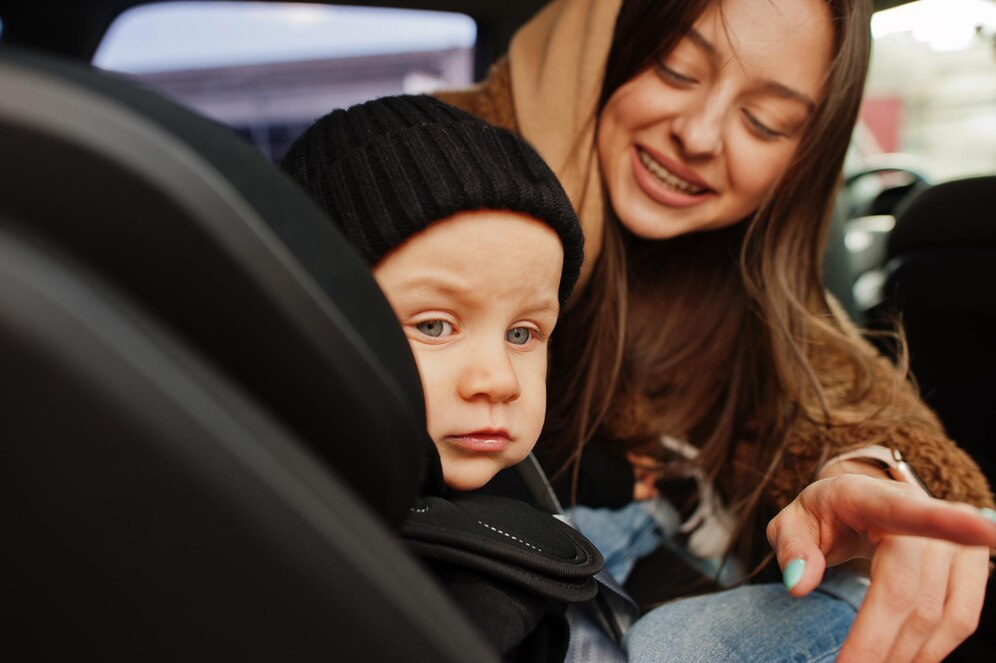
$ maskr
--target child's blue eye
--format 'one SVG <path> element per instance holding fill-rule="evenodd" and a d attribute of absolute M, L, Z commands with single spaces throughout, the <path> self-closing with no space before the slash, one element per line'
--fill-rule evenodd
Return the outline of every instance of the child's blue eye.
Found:
<path fill-rule="evenodd" d="M 444 320 L 428 320 L 417 323 L 415 326 L 418 331 L 423 334 L 430 337 L 437 338 L 452 333 L 452 325 Z"/>
<path fill-rule="evenodd" d="M 507 330 L 506 334 L 506 341 L 515 345 L 524 345 L 532 339 L 534 331 L 525 327 L 518 327 Z"/>

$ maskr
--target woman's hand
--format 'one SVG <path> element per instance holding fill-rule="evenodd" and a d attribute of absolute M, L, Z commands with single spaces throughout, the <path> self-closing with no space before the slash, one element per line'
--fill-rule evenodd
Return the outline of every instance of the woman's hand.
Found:
<path fill-rule="evenodd" d="M 909 484 L 847 473 L 812 483 L 768 525 L 768 535 L 792 596 L 803 596 L 819 586 L 826 568 L 856 558 L 871 559 L 871 586 L 837 660 L 841 662 L 922 662 L 942 660 L 977 628 L 988 576 L 989 546 L 996 546 L 996 523 L 973 506 L 935 500 Z"/>

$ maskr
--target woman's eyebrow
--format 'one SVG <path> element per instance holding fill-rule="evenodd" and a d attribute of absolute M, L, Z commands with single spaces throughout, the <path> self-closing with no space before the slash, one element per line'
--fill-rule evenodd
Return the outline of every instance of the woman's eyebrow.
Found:
<path fill-rule="evenodd" d="M 815 109 L 816 104 L 809 96 L 783 84 L 772 80 L 766 80 L 762 87 L 762 92 L 783 98 L 800 102 L 811 112 Z"/>
<path fill-rule="evenodd" d="M 807 95 L 781 83 L 773 80 L 766 80 L 761 88 L 763 92 L 783 98 L 797 101 L 805 105 L 809 111 L 815 110 L 815 102 Z M 718 51 L 714 44 L 692 26 L 687 35 L 691 42 L 701 49 L 711 58 L 715 59 L 719 57 Z"/>
<path fill-rule="evenodd" d="M 713 58 L 718 57 L 718 52 L 715 46 L 698 31 L 694 27 L 690 27 L 687 37 L 708 55 Z"/>

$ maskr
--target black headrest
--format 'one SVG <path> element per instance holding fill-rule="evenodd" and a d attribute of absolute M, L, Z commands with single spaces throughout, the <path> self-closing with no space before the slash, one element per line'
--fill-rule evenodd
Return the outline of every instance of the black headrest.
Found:
<path fill-rule="evenodd" d="M 364 264 L 315 206 L 262 156 L 227 129 L 126 81 L 86 68 L 6 49 L 0 51 L 0 210 L 11 228 L 38 238 L 112 284 L 155 321 L 185 341 L 201 358 L 231 379 L 286 428 L 312 448 L 390 523 L 399 524 L 420 487 L 427 448 L 420 383 L 410 351 L 391 311 Z"/>
<path fill-rule="evenodd" d="M 0 660 L 61 661 L 82 657 L 102 661 L 238 660 L 243 661 L 415 661 L 427 663 L 497 660 L 447 598 L 361 500 L 278 421 L 233 382 L 116 287 L 62 251 L 0 214 L 0 415 L 0 521 L 5 539 L 0 551 Z"/>
<path fill-rule="evenodd" d="M 895 228 L 890 234 L 888 242 L 888 256 L 893 257 L 927 250 L 996 248 L 996 224 L 992 223 L 996 215 L 996 175 L 955 180 L 938 184 L 919 193 L 899 214 Z"/>
<path fill-rule="evenodd" d="M 429 453 L 418 375 L 402 331 L 364 264 L 294 185 L 228 130 L 151 94 L 95 71 L 0 48 L 0 407 L 0 511 L 4 540 L 0 548 L 0 660 L 65 660 L 82 655 L 103 660 L 330 660 L 492 661 L 496 657 L 390 530 L 402 523 L 429 467 L 438 481 L 438 458 Z"/>

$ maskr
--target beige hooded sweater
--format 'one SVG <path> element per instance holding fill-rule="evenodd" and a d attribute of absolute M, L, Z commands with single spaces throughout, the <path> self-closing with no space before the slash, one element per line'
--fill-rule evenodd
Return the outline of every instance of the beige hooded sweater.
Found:
<path fill-rule="evenodd" d="M 584 297 L 584 287 L 600 248 L 604 220 L 603 189 L 594 146 L 595 114 L 605 66 L 621 0 L 554 0 L 518 31 L 512 39 L 507 57 L 495 64 L 485 81 L 471 89 L 438 93 L 439 98 L 516 133 L 531 143 L 557 173 L 577 211 L 586 237 L 585 262 L 575 297 Z M 866 343 L 878 378 L 866 405 L 883 407 L 881 416 L 856 426 L 821 427 L 803 420 L 789 434 L 780 466 L 767 490 L 767 511 L 774 512 L 788 504 L 814 478 L 822 462 L 840 452 L 874 443 L 895 447 L 911 462 L 936 497 L 991 507 L 993 502 L 988 484 L 975 462 L 948 438 L 934 413 L 920 400 L 911 384 L 895 381 L 895 367 Z M 846 393 L 852 384 L 853 370 L 847 358 L 837 353 L 824 351 L 810 358 L 829 396 Z M 842 312 L 839 316 L 841 326 L 858 338 L 858 332 Z M 748 459 L 754 442 L 744 442 L 735 456 Z M 896 426 L 894 412 L 913 412 Z"/>

